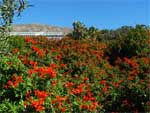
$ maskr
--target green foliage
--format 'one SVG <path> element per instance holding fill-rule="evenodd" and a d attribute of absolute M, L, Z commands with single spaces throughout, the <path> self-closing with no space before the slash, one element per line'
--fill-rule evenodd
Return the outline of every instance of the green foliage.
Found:
<path fill-rule="evenodd" d="M 92 26 L 88 28 L 82 23 L 79 21 L 75 22 L 73 24 L 73 29 L 72 36 L 75 40 L 82 39 L 87 39 L 88 38 L 95 39 L 95 40 L 99 38 L 100 34 L 100 31 L 96 28 Z"/>
<path fill-rule="evenodd" d="M 18 105 L 13 103 L 8 100 L 4 100 L 6 101 L 2 101 L 0 104 L 0 113 L 6 113 L 4 112 L 11 113 L 17 113 L 22 110 L 23 110 L 23 105 Z M 21 103 L 21 102 L 20 101 L 20 103 Z"/>
<path fill-rule="evenodd" d="M 10 45 L 10 50 L 12 50 L 16 48 L 19 48 L 20 50 L 24 50 L 22 49 L 24 48 L 26 44 L 24 40 L 24 37 L 18 36 L 10 36 L 9 40 L 10 39 L 8 42 Z"/>
<path fill-rule="evenodd" d="M 0 74 L 5 74 L 3 75 L 18 73 L 23 72 L 25 69 L 25 67 L 19 59 L 15 56 L 1 56 L 0 59 L 0 71 L 1 69 Z"/>
<path fill-rule="evenodd" d="M 111 62 L 114 62 L 115 61 L 117 57 L 122 57 L 120 58 L 126 57 L 130 58 L 134 56 L 148 56 L 149 52 L 150 54 L 149 41 L 149 35 L 150 37 L 149 33 L 150 31 L 148 27 L 146 26 L 141 25 L 137 25 L 136 27 L 130 30 L 129 30 L 128 34 L 124 35 L 124 34 L 119 37 L 111 43 L 110 44 L 108 51 L 108 53 L 110 57 Z"/>
<path fill-rule="evenodd" d="M 84 24 L 78 21 L 76 22 L 74 22 L 73 25 L 73 30 L 72 34 L 74 39 L 80 39 L 87 38 L 88 35 L 87 30 L 87 29 Z"/>
<path fill-rule="evenodd" d="M 8 42 L 10 37 L 9 38 L 9 33 L 11 30 L 11 25 L 13 22 L 15 16 L 20 16 L 21 12 L 27 7 L 28 7 L 27 2 L 26 0 L 1 0 L 0 3 L 0 18 L 1 16 L 0 21 L 1 21 L 0 26 L 0 47 L 1 45 L 0 49 L 0 53 L 7 53 L 8 51 L 9 46 Z"/>
<path fill-rule="evenodd" d="M 136 50 L 140 52 L 129 51 L 132 53 L 124 53 L 120 54 L 118 49 L 121 44 L 121 49 L 130 50 L 126 47 L 140 46 L 140 48 L 147 48 L 149 40 L 146 34 L 150 32 L 141 26 L 136 26 L 136 28 L 130 29 L 126 35 L 126 33 L 115 35 L 118 39 L 113 40 L 107 44 L 107 43 L 86 38 L 83 40 L 75 40 L 71 38 L 64 38 L 60 40 L 57 40 L 39 37 L 32 38 L 30 37 L 25 38 L 25 44 L 22 38 L 13 37 L 10 43 L 14 43 L 13 48 L 20 47 L 23 49 L 18 49 L 18 55 L 14 54 L 17 52 L 12 52 L 11 55 L 0 56 L 0 74 L 1 90 L 0 95 L 1 101 L 0 108 L 0 112 L 5 112 L 5 111 L 14 113 L 39 112 L 43 113 L 46 112 L 51 112 L 55 113 L 60 112 L 81 112 L 85 113 L 90 112 L 98 112 L 102 113 L 107 112 L 145 112 L 149 111 L 150 96 L 149 89 L 149 70 L 150 64 L 147 51 L 145 52 L 136 48 Z M 108 59 L 114 58 L 109 55 L 116 55 L 117 60 L 113 60 L 115 65 L 111 65 Z M 104 53 L 107 50 L 113 49 L 111 48 L 114 47 L 116 51 Z M 89 28 L 91 32 L 96 33 L 94 28 Z M 138 42 L 146 42 L 146 47 Z M 107 33 L 107 31 L 103 31 L 102 33 Z"/>
<path fill-rule="evenodd" d="M 97 40 L 99 39 L 100 41 L 100 36 L 101 32 L 95 27 L 91 26 L 90 28 L 89 26 L 88 33 L 89 38 L 91 38 Z"/>

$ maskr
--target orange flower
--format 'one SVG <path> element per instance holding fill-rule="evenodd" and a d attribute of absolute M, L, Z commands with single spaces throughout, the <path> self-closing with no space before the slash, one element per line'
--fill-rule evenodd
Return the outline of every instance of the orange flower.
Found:
<path fill-rule="evenodd" d="M 43 107 L 44 101 L 45 100 L 41 99 L 39 100 L 35 100 L 31 102 L 31 106 L 35 108 L 36 110 L 36 112 L 44 110 L 46 108 Z"/>
<path fill-rule="evenodd" d="M 30 65 L 33 65 L 31 66 L 36 67 L 37 63 L 38 62 L 30 61 Z"/>
<path fill-rule="evenodd" d="M 138 70 L 133 70 L 129 72 L 129 75 L 132 76 L 136 76 L 140 73 L 139 72 Z"/>
<path fill-rule="evenodd" d="M 88 93 L 88 95 L 84 96 L 83 99 L 85 101 L 94 101 L 95 99 L 92 94 L 93 93 Z"/>
<path fill-rule="evenodd" d="M 6 83 L 8 84 L 3 87 L 7 89 L 11 87 L 16 88 L 21 81 L 22 83 L 22 76 L 19 76 L 13 75 L 12 80 L 11 82 L 10 80 Z"/>
<path fill-rule="evenodd" d="M 31 42 L 33 44 L 37 43 L 36 42 L 34 39 L 28 36 L 26 36 L 25 39 L 26 42 L 29 43 Z"/>
<path fill-rule="evenodd" d="M 24 107 L 26 108 L 28 104 L 28 102 L 26 101 L 24 101 Z"/>
<path fill-rule="evenodd" d="M 107 81 L 105 80 L 101 80 L 100 83 L 102 85 L 106 85 Z"/>
<path fill-rule="evenodd" d="M 12 50 L 12 53 L 15 54 L 17 53 L 19 49 L 17 48 L 16 48 Z"/>
<path fill-rule="evenodd" d="M 55 80 L 52 81 L 52 86 L 55 87 L 57 83 L 57 81 Z"/>
<path fill-rule="evenodd" d="M 102 90 L 106 95 L 108 92 L 109 86 L 104 86 L 106 87 L 102 88 Z"/>
<path fill-rule="evenodd" d="M 150 58 L 146 57 L 144 59 L 145 64 L 150 64 Z"/>
<path fill-rule="evenodd" d="M 13 86 L 13 82 L 11 81 L 9 81 L 7 82 L 8 86 Z"/>
<path fill-rule="evenodd" d="M 89 107 L 89 111 L 93 111 L 96 110 L 97 106 L 98 108 L 98 102 L 92 102 L 91 106 L 90 104 Z"/>
<path fill-rule="evenodd" d="M 68 88 L 74 85 L 74 83 L 73 82 L 69 82 L 65 84 L 65 87 Z"/>
<path fill-rule="evenodd" d="M 62 58 L 62 56 L 60 55 L 58 55 L 54 58 L 57 60 L 61 60 Z"/>
<path fill-rule="evenodd" d="M 81 83 L 78 87 L 77 85 L 77 88 L 72 89 L 72 93 L 75 94 L 79 94 L 83 92 L 83 85 Z"/>
<path fill-rule="evenodd" d="M 59 65 L 63 68 L 64 68 L 68 67 L 64 64 L 61 64 Z"/>
<path fill-rule="evenodd" d="M 88 109 L 88 105 L 83 104 L 79 106 L 81 107 L 79 108 L 84 109 Z"/>
<path fill-rule="evenodd" d="M 40 49 L 36 52 L 40 57 L 44 57 L 45 55 L 44 51 Z"/>
<path fill-rule="evenodd" d="M 129 64 L 130 66 L 134 68 L 138 68 L 139 64 L 137 64 L 134 60 L 130 59 L 129 59 L 125 57 L 124 59 L 125 63 Z"/>
<path fill-rule="evenodd" d="M 61 112 L 65 112 L 66 110 L 67 109 L 63 107 L 62 109 L 61 107 Z"/>
<path fill-rule="evenodd" d="M 53 69 L 55 69 L 59 67 L 55 64 L 53 63 L 49 65 L 51 66 L 50 67 Z"/>
<path fill-rule="evenodd" d="M 90 79 L 88 77 L 84 77 L 83 80 L 86 81 Z"/>
<path fill-rule="evenodd" d="M 57 106 L 60 110 L 61 108 L 63 112 L 64 111 L 67 109 L 64 108 L 62 109 L 63 102 L 67 100 L 67 96 L 62 97 L 60 96 L 56 96 L 56 97 L 53 101 L 52 99 L 52 104 L 58 105 Z"/>
<path fill-rule="evenodd" d="M 52 79 L 53 78 L 56 77 L 56 73 L 50 66 L 48 69 L 47 67 L 46 73 L 47 71 L 47 75 L 48 73 Z"/>
<path fill-rule="evenodd" d="M 8 65 L 12 65 L 12 62 L 7 62 Z"/>
<path fill-rule="evenodd" d="M 43 106 L 37 106 L 36 108 L 36 112 L 41 111 L 42 111 L 46 108 Z"/>
<path fill-rule="evenodd" d="M 67 96 L 62 97 L 58 96 L 56 96 L 57 101 L 61 101 L 61 102 L 66 100 L 67 98 Z"/>
<path fill-rule="evenodd" d="M 38 95 L 38 98 L 45 99 L 48 95 L 48 93 L 44 91 L 35 90 L 34 92 L 37 97 Z"/>
<path fill-rule="evenodd" d="M 119 83 L 115 82 L 112 83 L 114 87 L 119 87 Z"/>
<path fill-rule="evenodd" d="M 43 50 L 33 45 L 31 47 L 33 51 L 37 53 L 40 57 L 43 57 L 45 54 Z"/>

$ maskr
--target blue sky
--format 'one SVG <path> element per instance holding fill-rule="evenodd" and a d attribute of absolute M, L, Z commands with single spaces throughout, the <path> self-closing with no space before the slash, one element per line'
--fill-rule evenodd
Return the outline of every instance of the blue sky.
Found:
<path fill-rule="evenodd" d="M 94 26 L 100 29 L 115 29 L 120 27 L 124 25 L 129 25 L 133 26 L 137 24 L 141 24 L 150 25 L 150 0 L 29 0 L 30 4 L 35 5 L 32 7 L 28 8 L 23 12 L 21 17 L 15 19 L 15 24 L 29 24 L 33 23 L 42 24 L 46 24 L 56 26 L 69 27 L 71 28 L 74 21 L 78 20 L 84 23 L 87 27 L 92 26 Z"/>

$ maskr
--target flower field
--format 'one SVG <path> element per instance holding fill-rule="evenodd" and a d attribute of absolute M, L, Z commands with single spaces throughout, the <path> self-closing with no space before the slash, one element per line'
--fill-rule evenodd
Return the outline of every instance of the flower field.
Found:
<path fill-rule="evenodd" d="M 150 92 L 149 94 L 150 86 L 150 79 L 149 75 L 150 71 L 150 61 L 148 55 L 150 51 L 148 47 L 150 40 L 146 38 L 127 40 L 119 40 L 110 42 L 106 41 L 98 41 L 89 39 L 75 40 L 69 37 L 66 37 L 60 40 L 54 39 L 50 39 L 43 37 L 30 37 L 20 38 L 16 38 L 11 42 L 13 46 L 10 54 L 1 56 L 0 61 L 0 81 L 1 85 L 0 100 L 1 100 L 0 107 L 0 113 L 32 113 L 36 112 L 45 113 L 58 113 L 62 112 L 71 113 L 86 113 L 91 112 L 95 113 L 112 112 L 146 112 L 150 111 Z M 142 45 L 142 40 L 145 45 Z"/>

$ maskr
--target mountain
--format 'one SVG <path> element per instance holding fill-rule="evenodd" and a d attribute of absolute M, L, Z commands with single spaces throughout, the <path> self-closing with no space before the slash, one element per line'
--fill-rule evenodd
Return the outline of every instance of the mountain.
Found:
<path fill-rule="evenodd" d="M 11 31 L 16 32 L 64 32 L 64 34 L 70 33 L 72 30 L 71 28 L 64 27 L 52 26 L 40 24 L 15 24 L 17 25 L 13 25 L 13 30 Z"/>

